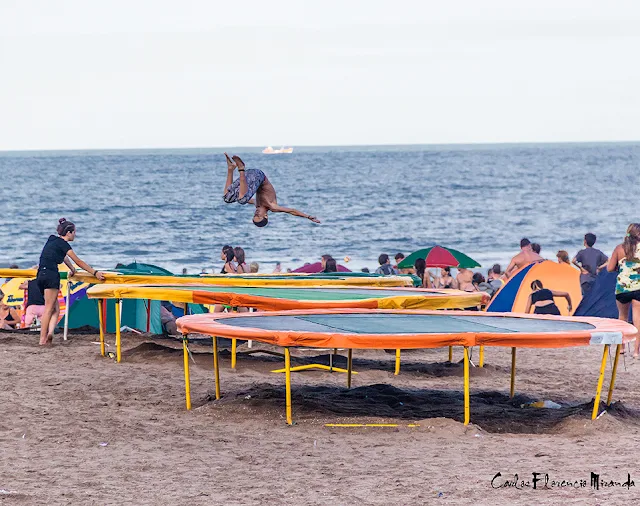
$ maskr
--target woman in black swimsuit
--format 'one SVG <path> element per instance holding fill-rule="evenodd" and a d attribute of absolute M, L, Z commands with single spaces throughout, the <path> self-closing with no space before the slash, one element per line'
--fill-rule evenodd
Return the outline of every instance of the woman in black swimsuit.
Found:
<path fill-rule="evenodd" d="M 14 307 L 6 305 L 3 301 L 5 294 L 0 289 L 0 330 L 10 330 L 15 329 L 20 322 L 20 318 L 17 312 Z"/>
<path fill-rule="evenodd" d="M 536 280 L 531 283 L 531 288 L 533 291 L 529 296 L 526 307 L 525 313 L 529 314 L 532 306 L 534 307 L 534 314 L 562 315 L 554 301 L 554 297 L 564 297 L 567 301 L 567 308 L 570 315 L 572 311 L 572 301 L 569 293 L 565 292 L 557 291 L 544 288 L 542 282 L 538 280 Z"/>
<path fill-rule="evenodd" d="M 60 287 L 60 277 L 58 265 L 64 262 L 69 268 L 69 273 L 72 277 L 76 272 L 73 262 L 80 267 L 100 280 L 104 280 L 104 275 L 80 259 L 74 252 L 69 243 L 75 240 L 76 232 L 76 226 L 62 217 L 57 228 L 58 236 L 50 235 L 41 253 L 36 280 L 40 290 L 44 295 L 45 307 L 41 322 L 40 345 L 46 345 L 52 342 L 55 328 L 58 322 L 60 310 L 58 302 L 58 294 Z"/>
<path fill-rule="evenodd" d="M 226 244 L 222 249 L 221 258 L 225 263 L 221 271 L 221 274 L 229 274 L 237 272 L 236 268 L 233 262 L 235 255 L 234 248 Z"/>

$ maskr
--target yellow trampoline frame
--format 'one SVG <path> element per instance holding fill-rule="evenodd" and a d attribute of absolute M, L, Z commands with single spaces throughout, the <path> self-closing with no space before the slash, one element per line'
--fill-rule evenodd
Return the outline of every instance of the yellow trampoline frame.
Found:
<path fill-rule="evenodd" d="M 627 323 L 616 319 L 563 317 L 557 319 L 589 323 L 596 327 L 592 332 L 574 332 L 583 340 L 564 341 L 553 347 L 562 347 L 585 345 L 584 339 L 587 333 L 592 337 L 586 343 L 592 345 L 604 345 L 591 420 L 597 419 L 608 354 L 612 344 L 616 345 L 615 358 L 606 403 L 607 407 L 611 404 L 620 352 L 623 344 L 634 339 L 638 329 Z M 494 340 L 497 334 L 486 333 L 480 334 L 467 333 L 451 335 L 452 344 L 464 344 L 463 368 L 464 408 L 464 425 L 468 425 L 470 421 L 469 347 L 475 344 L 482 344 L 502 347 L 505 345 Z M 218 351 L 218 336 L 213 334 L 220 334 L 224 337 L 234 337 L 238 332 L 252 334 L 253 339 L 261 340 L 258 334 L 261 329 L 245 328 L 237 332 L 233 327 L 215 323 L 212 330 L 215 389 L 216 400 L 220 399 L 220 381 Z M 188 340 L 189 330 L 204 331 L 202 325 L 194 325 L 192 329 L 188 329 L 191 316 L 178 319 L 178 328 L 183 334 L 183 347 L 186 409 L 190 410 L 192 406 L 191 400 Z M 358 310 L 336 311 L 326 310 L 313 312 L 305 311 L 292 311 L 267 313 L 273 316 L 286 316 L 338 313 L 377 313 L 436 314 L 436 311 L 404 311 Z M 286 424 L 293 425 L 291 395 L 291 365 L 290 346 L 284 346 L 285 392 Z M 510 384 L 510 397 L 515 396 L 516 347 L 512 345 L 512 358 Z M 528 318 L 553 321 L 556 317 L 544 315 L 518 315 L 510 313 L 494 313 L 487 316 L 502 316 Z M 352 372 L 352 355 L 353 349 L 349 347 L 347 361 L 347 388 L 351 388 Z M 478 312 L 454 311 L 456 315 L 478 316 Z M 227 315 L 214 318 L 219 319 L 246 317 L 246 315 Z M 572 333 L 568 332 L 558 332 L 559 339 Z M 525 346 L 530 335 L 523 334 Z M 264 341 L 274 345 L 270 339 Z M 196 319 L 201 319 L 201 315 L 196 315 Z"/>

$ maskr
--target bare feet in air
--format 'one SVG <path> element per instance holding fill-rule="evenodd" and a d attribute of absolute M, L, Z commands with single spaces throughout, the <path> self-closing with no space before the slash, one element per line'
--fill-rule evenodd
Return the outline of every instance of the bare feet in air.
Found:
<path fill-rule="evenodd" d="M 245 165 L 243 161 L 241 160 L 239 156 L 235 155 L 232 158 L 239 171 L 245 169 Z"/>
<path fill-rule="evenodd" d="M 228 169 L 229 172 L 233 172 L 235 170 L 236 166 L 236 165 L 231 159 L 226 152 L 224 154 L 226 158 Z"/>

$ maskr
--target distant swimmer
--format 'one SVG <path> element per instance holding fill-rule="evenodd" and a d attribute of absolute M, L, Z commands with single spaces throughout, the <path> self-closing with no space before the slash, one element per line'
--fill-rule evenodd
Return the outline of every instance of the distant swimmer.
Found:
<path fill-rule="evenodd" d="M 520 243 L 521 252 L 514 256 L 508 266 L 504 274 L 504 278 L 508 278 L 517 270 L 531 263 L 543 260 L 541 256 L 532 249 L 532 245 L 528 238 L 523 238 Z"/>
<path fill-rule="evenodd" d="M 224 201 L 228 203 L 237 202 L 241 204 L 255 204 L 256 208 L 253 218 L 253 223 L 260 228 L 268 225 L 268 212 L 281 212 L 308 219 L 316 223 L 321 223 L 317 218 L 292 208 L 283 207 L 278 204 L 275 189 L 264 173 L 258 169 L 246 169 L 242 160 L 237 156 L 230 157 L 225 153 L 228 169 L 224 193 Z M 236 167 L 239 172 L 239 178 L 234 181 L 233 177 Z"/>

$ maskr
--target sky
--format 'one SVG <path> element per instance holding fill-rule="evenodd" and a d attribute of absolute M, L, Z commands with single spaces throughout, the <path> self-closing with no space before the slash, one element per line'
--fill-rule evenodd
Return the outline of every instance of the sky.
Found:
<path fill-rule="evenodd" d="M 640 43 L 640 3 L 631 1 L 435 1 L 247 1 L 237 2 L 193 1 L 1 0 L 0 11 L 0 150 L 168 148 L 189 147 L 264 146 L 617 141 L 640 140 L 640 67 L 636 62 Z"/>

